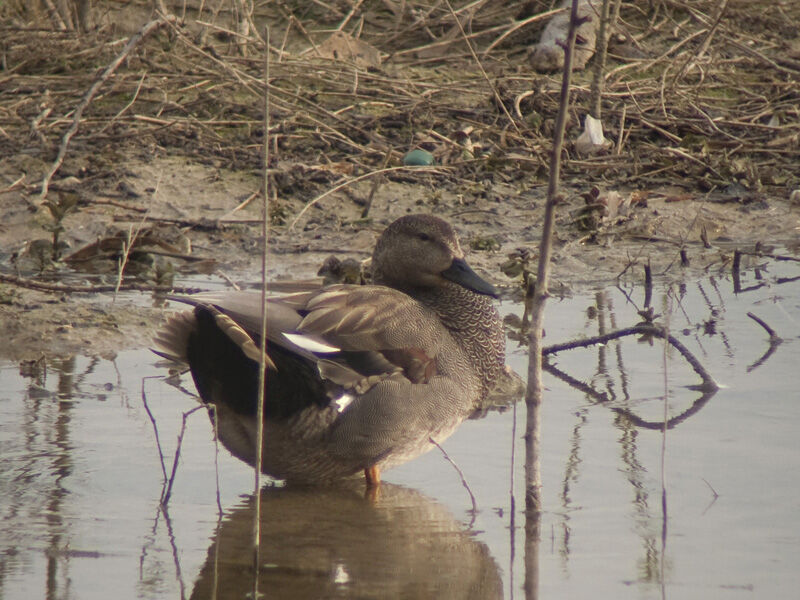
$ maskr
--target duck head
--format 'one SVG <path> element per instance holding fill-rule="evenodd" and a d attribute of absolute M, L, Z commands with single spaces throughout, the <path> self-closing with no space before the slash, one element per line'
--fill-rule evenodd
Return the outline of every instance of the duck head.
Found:
<path fill-rule="evenodd" d="M 455 231 L 447 222 L 435 216 L 418 214 L 402 217 L 393 222 L 381 235 L 377 241 L 372 262 L 374 283 L 402 290 L 432 289 L 446 287 L 449 281 L 478 294 L 498 297 L 495 288 L 474 272 L 466 262 Z"/>

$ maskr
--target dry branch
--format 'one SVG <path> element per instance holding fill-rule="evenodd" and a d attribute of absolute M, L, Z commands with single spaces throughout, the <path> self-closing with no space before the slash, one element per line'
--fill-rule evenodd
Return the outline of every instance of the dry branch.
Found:
<path fill-rule="evenodd" d="M 698 388 L 704 391 L 714 391 L 720 388 L 713 378 L 689 349 L 676 338 L 670 334 L 666 328 L 653 324 L 642 324 L 636 326 L 619 330 L 605 334 L 549 346 L 543 348 L 541 355 L 545 356 L 570 349 L 586 347 L 606 343 L 615 339 L 633 335 L 648 335 L 667 340 L 671 345 L 677 349 L 687 362 L 703 381 Z"/>
<path fill-rule="evenodd" d="M 88 293 L 93 294 L 120 291 L 134 291 L 160 293 L 193 294 L 204 291 L 202 288 L 166 286 L 158 285 L 136 284 L 108 285 L 70 285 L 44 282 L 0 273 L 0 282 L 11 284 L 19 287 L 47 292 L 60 293 Z"/>

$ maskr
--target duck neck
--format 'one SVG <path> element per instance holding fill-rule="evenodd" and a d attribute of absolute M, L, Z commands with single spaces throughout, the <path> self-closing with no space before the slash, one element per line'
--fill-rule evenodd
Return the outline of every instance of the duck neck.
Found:
<path fill-rule="evenodd" d="M 481 374 L 484 390 L 501 374 L 505 361 L 505 339 L 500 316 L 491 298 L 471 291 L 463 287 L 449 282 L 437 288 L 416 291 L 413 295 L 416 299 L 436 312 L 442 322 L 466 353 L 472 365 Z"/>

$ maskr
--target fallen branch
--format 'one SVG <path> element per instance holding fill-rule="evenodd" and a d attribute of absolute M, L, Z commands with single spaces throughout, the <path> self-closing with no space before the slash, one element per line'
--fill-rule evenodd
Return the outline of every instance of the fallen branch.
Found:
<path fill-rule="evenodd" d="M 703 391 L 714 391 L 720 388 L 713 378 L 689 349 L 668 332 L 666 328 L 656 325 L 650 325 L 642 324 L 601 335 L 565 343 L 548 346 L 542 349 L 542 355 L 545 356 L 569 349 L 585 347 L 605 343 L 612 340 L 632 335 L 651 335 L 663 339 L 667 339 L 670 344 L 677 349 L 701 379 L 702 383 L 698 388 Z"/>
<path fill-rule="evenodd" d="M 105 293 L 117 291 L 132 291 L 185 294 L 193 294 L 206 290 L 191 287 L 137 284 L 124 284 L 118 287 L 114 285 L 90 285 L 86 286 L 49 283 L 11 275 L 0 274 L 0 283 L 6 283 L 29 289 L 47 292 L 60 293 Z"/>

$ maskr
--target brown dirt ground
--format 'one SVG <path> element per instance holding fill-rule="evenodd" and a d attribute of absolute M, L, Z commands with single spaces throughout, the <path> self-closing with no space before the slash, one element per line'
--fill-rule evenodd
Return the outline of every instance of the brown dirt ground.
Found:
<path fill-rule="evenodd" d="M 547 121 L 556 115 L 552 100 L 535 107 L 545 124 L 529 133 L 530 145 L 503 141 L 503 116 L 480 76 L 468 79 L 482 102 L 465 117 L 464 107 L 453 106 L 452 92 L 465 83 L 452 75 L 475 67 L 469 55 L 384 63 L 385 88 L 441 81 L 449 97 L 434 105 L 403 105 L 391 98 L 403 126 L 391 131 L 386 113 L 379 124 L 369 121 L 369 109 L 345 123 L 334 112 L 365 100 L 359 93 L 333 101 L 339 80 L 327 78 L 333 66 L 313 64 L 321 78 L 314 90 L 307 80 L 277 69 L 275 76 L 297 84 L 296 108 L 309 99 L 323 107 L 321 124 L 292 115 L 285 96 L 276 93 L 276 153 L 271 164 L 272 198 L 269 278 L 311 278 L 328 255 L 366 259 L 379 231 L 395 218 L 410 212 L 434 212 L 454 223 L 471 262 L 510 296 L 520 295 L 520 278 L 507 276 L 509 256 L 537 252 L 546 186 Z M 213 272 L 245 285 L 259 281 L 260 201 L 235 209 L 261 188 L 258 98 L 235 90 L 229 64 L 257 77 L 261 64 L 236 57 L 229 40 L 215 37 L 204 52 L 223 57 L 218 64 L 163 32 L 144 41 L 87 110 L 86 120 L 73 140 L 48 196 L 53 202 L 78 202 L 62 223 L 60 258 L 118 232 L 160 227 L 152 234 L 164 248 L 210 260 L 195 262 L 161 255 L 133 281 L 151 282 L 154 271 L 172 268 L 179 272 L 176 284 L 199 286 Z M 656 274 L 680 280 L 708 270 L 728 272 L 732 248 L 764 243 L 800 249 L 800 204 L 789 201 L 791 191 L 800 188 L 800 115 L 797 106 L 800 70 L 776 71 L 757 93 L 769 94 L 782 123 L 772 134 L 790 138 L 768 156 L 756 146 L 767 143 L 746 128 L 725 131 L 751 145 L 732 156 L 709 129 L 705 148 L 652 139 L 654 130 L 632 125 L 621 153 L 581 160 L 568 150 L 558 214 L 552 292 L 563 295 L 578 287 L 638 281 L 648 260 Z M 119 51 L 126 37 L 113 27 L 114 8 L 96 17 L 104 26 L 83 36 L 38 32 L 7 37 L 5 71 L 0 71 L 0 273 L 76 286 L 116 281 L 116 263 L 97 260 L 81 272 L 59 260 L 51 262 L 53 215 L 38 202 L 42 174 L 53 160 L 74 108 L 99 71 Z M 80 353 L 110 356 L 122 349 L 146 346 L 165 313 L 161 302 L 142 292 L 86 294 L 44 292 L 0 282 L 0 359 L 15 360 Z M 388 173 L 377 188 L 368 219 L 361 219 L 363 204 L 373 188 L 372 178 L 357 182 L 313 204 L 293 228 L 289 225 L 307 204 L 346 178 L 381 168 L 387 155 L 364 132 L 373 128 L 392 150 L 391 167 L 412 147 L 429 147 L 437 158 L 436 169 Z M 489 70 L 499 89 L 519 85 L 511 96 L 531 87 L 521 50 L 530 40 L 516 38 Z M 783 24 L 779 13 L 765 12 L 765 32 L 747 33 L 772 52 L 800 59 L 799 29 L 786 24 L 781 45 L 766 40 L 770 17 Z M 466 160 L 429 133 L 463 131 L 468 123 L 485 154 Z M 646 17 L 624 3 L 622 16 L 629 33 L 642 33 Z M 385 53 L 379 18 L 368 12 L 364 36 Z M 194 96 L 193 68 L 205 82 L 217 76 L 226 96 L 210 90 Z M 683 25 L 693 17 L 669 1 L 658 17 Z M 551 100 L 559 77 L 534 76 L 534 87 Z M 675 43 L 666 36 L 643 37 L 653 55 Z M 727 33 L 745 16 L 743 4 L 733 1 Z M 715 57 L 722 65 L 729 57 L 720 44 L 704 67 L 712 77 Z M 592 188 L 598 189 L 600 209 L 583 219 Z M 672 122 L 669 135 L 687 139 L 698 134 Z M 618 214 L 606 214 L 615 192 L 624 202 Z M 758 57 L 740 66 L 749 73 L 765 66 Z M 18 14 L 12 26 L 17 33 L 31 26 Z M 683 160 L 663 148 L 679 147 L 693 159 Z M 290 36 L 287 49 L 302 47 L 303 36 Z M 406 49 L 420 43 L 414 30 L 407 34 Z M 579 134 L 576 117 L 566 133 L 569 141 Z M 576 75 L 578 88 L 586 90 L 589 74 Z M 43 39 L 52 45 L 50 53 L 34 50 Z M 187 20 L 186 30 L 195 36 L 202 27 Z M 690 265 L 681 267 L 679 250 L 685 250 Z M 53 49 L 69 49 L 69 54 L 53 57 Z M 786 82 L 793 83 L 794 96 L 786 93 Z M 124 110 L 137 117 L 123 122 Z M 620 107 L 609 100 L 610 114 Z M 703 231 L 711 247 L 701 244 Z"/>

